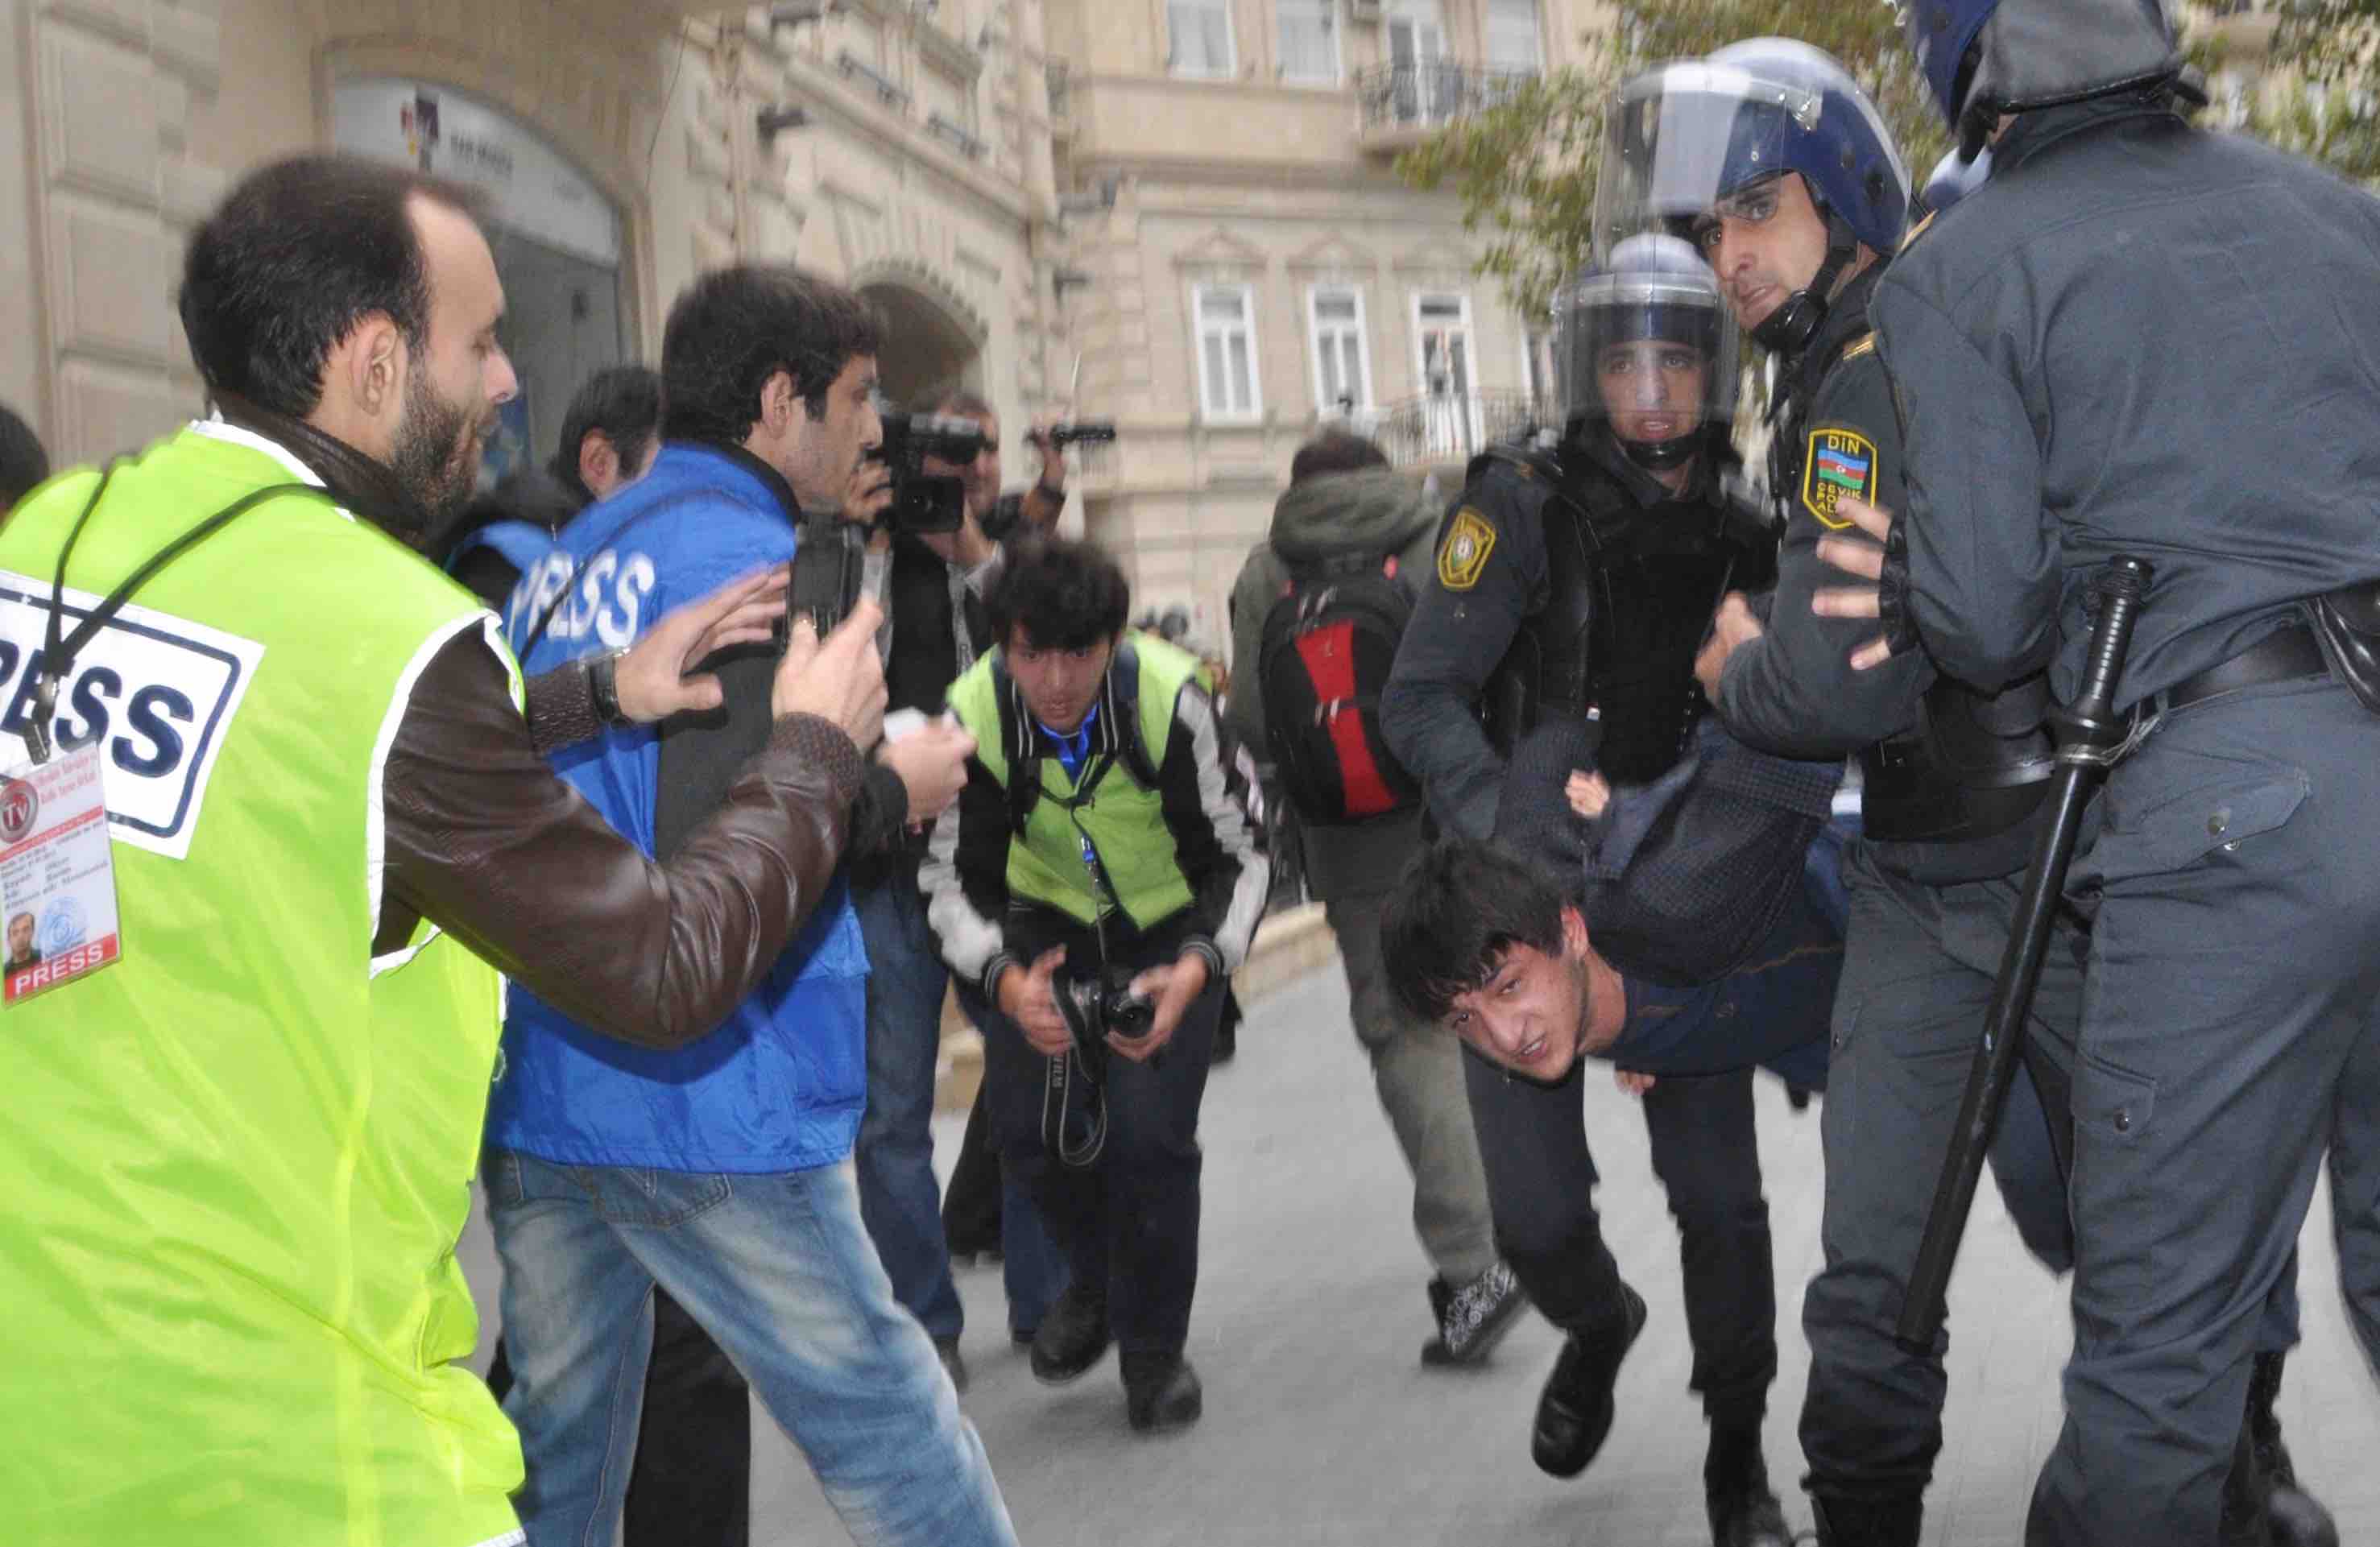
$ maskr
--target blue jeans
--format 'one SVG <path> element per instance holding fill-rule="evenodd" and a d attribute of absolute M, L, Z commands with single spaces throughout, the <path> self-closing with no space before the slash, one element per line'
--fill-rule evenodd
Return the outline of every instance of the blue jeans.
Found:
<path fill-rule="evenodd" d="M 532 1547 L 609 1547 L 619 1521 L 637 1436 L 652 1325 L 650 1302 L 658 1283 L 714 1336 L 813 1468 L 846 1529 L 860 1544 L 1013 1544 L 1016 1539 L 987 1458 L 922 1328 L 896 1300 L 862 1224 L 850 1165 L 783 1174 L 729 1175 L 557 1166 L 515 1151 L 490 1148 L 482 1165 L 494 1238 L 504 1269 L 501 1312 L 516 1379 L 504 1408 L 519 1430 L 529 1477 L 515 1502 Z"/>
<path fill-rule="evenodd" d="M 932 1165 L 931 1123 L 941 1014 L 949 976 L 929 927 L 913 868 L 895 860 L 882 878 L 855 887 L 853 896 L 871 969 L 867 996 L 867 1100 L 854 1155 L 863 1219 L 899 1299 L 938 1341 L 956 1340 L 965 1316 L 953 1276 L 941 1215 L 941 1193 Z"/>

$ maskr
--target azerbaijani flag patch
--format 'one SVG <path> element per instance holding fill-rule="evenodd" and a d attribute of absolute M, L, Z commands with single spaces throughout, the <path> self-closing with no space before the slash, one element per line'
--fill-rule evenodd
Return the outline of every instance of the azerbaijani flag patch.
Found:
<path fill-rule="evenodd" d="M 1839 502 L 1846 497 L 1872 502 L 1876 484 L 1876 449 L 1871 441 L 1855 431 L 1840 428 L 1823 428 L 1811 431 L 1804 464 L 1801 502 L 1827 528 L 1840 531 L 1852 526 L 1849 517 L 1838 514 Z"/>

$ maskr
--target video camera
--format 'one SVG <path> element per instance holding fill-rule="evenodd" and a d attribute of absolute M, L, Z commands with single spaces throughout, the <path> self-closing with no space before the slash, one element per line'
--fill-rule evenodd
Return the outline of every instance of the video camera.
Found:
<path fill-rule="evenodd" d="M 884 518 L 894 531 L 913 533 L 945 533 L 960 530 L 965 518 L 963 481 L 955 476 L 928 476 L 923 464 L 929 456 L 958 466 L 973 463 L 990 442 L 980 424 L 973 418 L 905 413 L 881 414 L 882 440 L 868 455 L 889 466 L 894 498 Z"/>

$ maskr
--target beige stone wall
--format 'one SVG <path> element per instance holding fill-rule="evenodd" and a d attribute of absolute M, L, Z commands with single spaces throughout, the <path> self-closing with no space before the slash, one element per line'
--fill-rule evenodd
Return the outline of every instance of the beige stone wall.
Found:
<path fill-rule="evenodd" d="M 1091 279 L 1065 303 L 1086 359 L 1082 398 L 1118 416 L 1125 438 L 1085 482 L 1087 529 L 1124 559 L 1140 606 L 1186 605 L 1205 643 L 1223 644 L 1227 594 L 1248 548 L 1264 534 L 1293 451 L 1322 424 L 1308 305 L 1316 284 L 1352 285 L 1361 295 L 1372 407 L 1422 394 L 1415 302 L 1422 291 L 1468 297 L 1474 391 L 1487 395 L 1526 388 L 1525 328 L 1489 283 L 1473 275 L 1476 244 L 1463 232 L 1456 200 L 1405 188 L 1390 166 L 1402 139 L 1365 128 L 1355 77 L 1386 58 L 1386 27 L 1339 12 L 1342 81 L 1333 88 L 1281 82 L 1275 0 L 1232 0 L 1236 70 L 1226 79 L 1171 75 L 1163 0 L 1050 0 L 1050 47 L 1067 65 L 1068 103 L 1055 122 L 1061 187 L 1078 194 L 1113 184 L 1115 204 L 1069 219 L 1064 260 Z M 1262 410 L 1253 422 L 1210 422 L 1201 410 L 1192 288 L 1202 281 L 1249 284 L 1257 308 L 1255 343 Z M 1548 67 L 1578 61 L 1607 14 L 1597 0 L 1542 0 L 1539 50 Z M 1439 0 L 1450 59 L 1474 65 L 1484 59 L 1484 0 Z"/>
<path fill-rule="evenodd" d="M 578 163 L 625 211 L 631 237 L 626 276 L 638 332 L 656 332 L 646 151 L 661 111 L 671 8 L 633 0 L 431 0 L 397 12 L 369 0 L 6 0 L 0 69 L 0 209 L 25 211 L 24 222 L 0 224 L 0 309 L 31 304 L 32 317 L 1 311 L 0 349 L 0 392 L 38 404 L 41 427 L 59 459 L 88 459 L 134 448 L 196 409 L 200 392 L 170 304 L 186 235 L 237 175 L 267 159 L 326 142 L 329 87 L 347 75 L 395 74 L 450 85 L 505 108 Z"/>

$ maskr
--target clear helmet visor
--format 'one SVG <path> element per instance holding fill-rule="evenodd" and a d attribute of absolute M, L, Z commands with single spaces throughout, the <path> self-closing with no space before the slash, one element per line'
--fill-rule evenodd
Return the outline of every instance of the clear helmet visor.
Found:
<path fill-rule="evenodd" d="M 1710 276 L 1683 243 L 1664 237 L 1621 248 L 1622 262 L 1657 243 L 1666 261 L 1663 269 L 1592 272 L 1565 286 L 1556 296 L 1556 356 L 1566 420 L 1602 422 L 1641 462 L 1647 448 L 1668 447 L 1673 459 L 1731 429 L 1741 384 L 1740 336 L 1735 320 Z M 1679 257 L 1693 265 L 1691 272 L 1670 266 Z"/>
<path fill-rule="evenodd" d="M 1693 240 L 1696 225 L 1731 199 L 1789 170 L 1796 145 L 1816 129 L 1826 104 L 1822 94 L 1722 65 L 1691 62 L 1670 65 L 1634 78 L 1624 85 L 1607 115 L 1596 201 L 1594 255 L 1605 268 L 1621 242 L 1655 231 Z"/>

